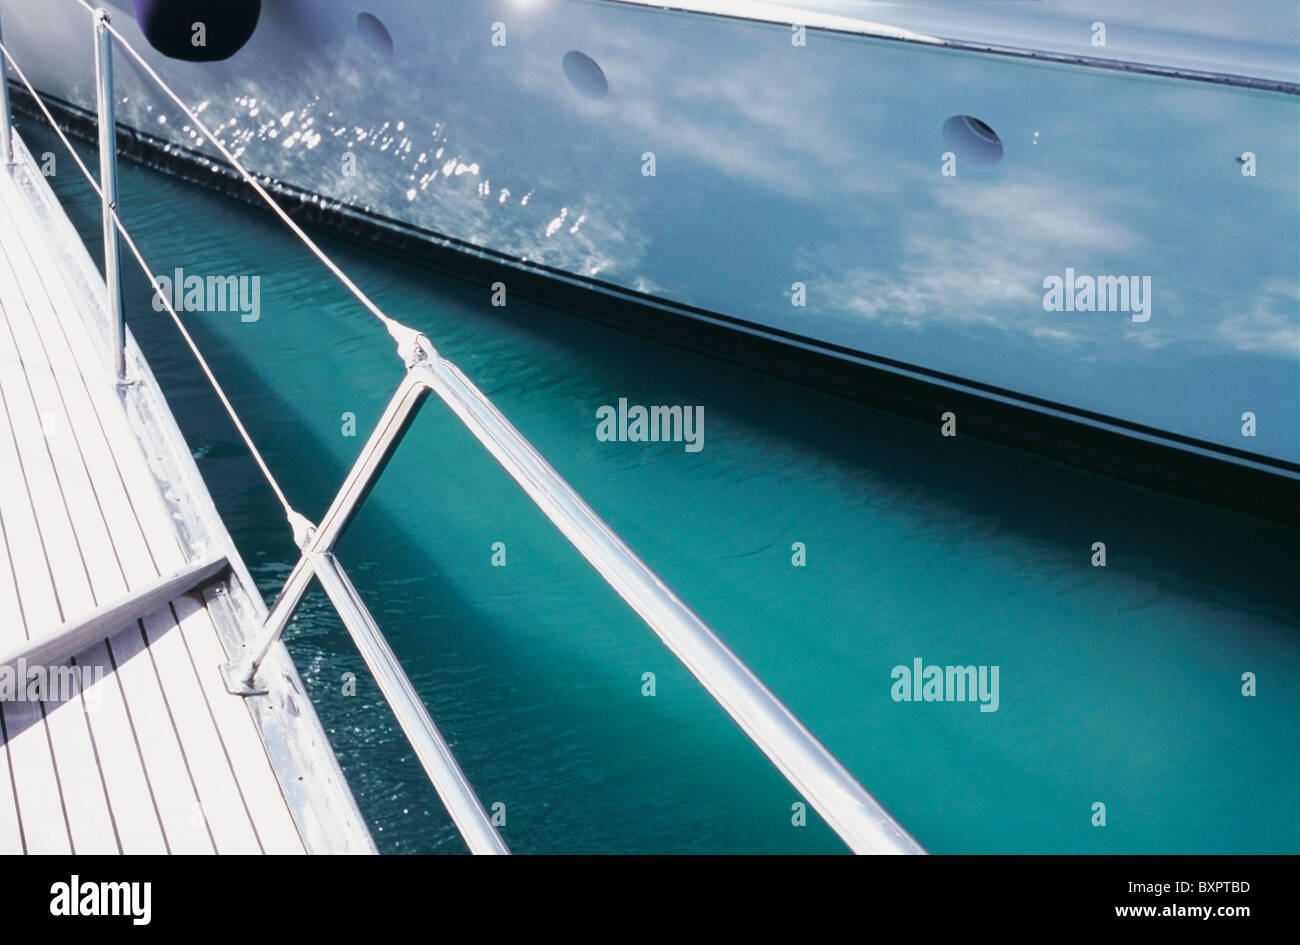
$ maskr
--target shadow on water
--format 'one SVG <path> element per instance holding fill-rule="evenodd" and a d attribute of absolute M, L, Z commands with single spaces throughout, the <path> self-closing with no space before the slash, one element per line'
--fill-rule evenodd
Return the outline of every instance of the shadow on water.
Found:
<path fill-rule="evenodd" d="M 1269 613 L 1292 622 L 1300 616 L 1300 587 L 1294 579 L 1294 563 L 1300 548 L 1300 529 L 1166 494 L 971 437 L 941 437 L 939 417 L 930 426 L 673 347 L 621 334 L 554 311 L 527 306 L 483 307 L 483 315 L 581 357 L 593 373 L 608 369 L 611 390 L 660 391 L 663 402 L 706 403 L 711 413 L 728 418 L 757 442 L 775 443 L 800 454 L 802 469 L 851 470 L 866 491 L 882 493 L 874 501 L 906 506 L 922 523 L 955 537 L 1009 534 L 1075 555 L 1102 535 L 1114 550 L 1110 562 L 1138 569 L 1167 592 Z"/>

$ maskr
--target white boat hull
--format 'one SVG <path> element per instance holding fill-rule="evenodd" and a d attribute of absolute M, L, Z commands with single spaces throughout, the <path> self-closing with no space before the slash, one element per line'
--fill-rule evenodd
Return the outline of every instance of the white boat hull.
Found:
<path fill-rule="evenodd" d="M 788 25 L 585 0 L 419 3 L 373 0 L 364 5 L 267 0 L 253 39 L 229 60 L 204 63 L 175 62 L 154 52 L 119 1 L 112 21 L 254 172 L 440 244 L 664 308 L 985 397 L 1296 478 L 1300 473 L 1300 310 L 1297 173 L 1300 121 L 1293 93 L 943 48 L 930 43 L 809 29 L 801 37 Z M 94 108 L 91 25 L 73 0 L 0 0 L 6 41 L 40 90 L 84 110 Z M 215 153 L 119 52 L 117 63 L 118 121 L 173 146 L 182 160 Z M 1001 155 L 992 167 L 968 132 L 985 126 L 996 134 Z M 956 116 L 974 116 L 963 140 L 943 131 Z M 1094 280 L 1092 308 L 1082 296 L 1083 279 Z"/>

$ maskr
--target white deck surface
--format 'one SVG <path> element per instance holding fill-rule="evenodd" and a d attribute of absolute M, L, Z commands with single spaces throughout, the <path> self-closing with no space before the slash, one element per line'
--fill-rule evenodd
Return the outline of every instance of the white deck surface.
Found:
<path fill-rule="evenodd" d="M 226 692 L 217 668 L 226 655 L 206 600 L 196 593 L 184 597 L 75 656 L 76 665 L 103 668 L 103 680 L 68 703 L 0 702 L 0 853 L 215 853 L 302 852 L 305 848 L 246 701 Z M 184 549 L 103 359 L 60 269 L 67 256 L 38 220 L 28 194 L 8 169 L 0 164 L 0 653 L 5 653 L 187 564 Z"/>

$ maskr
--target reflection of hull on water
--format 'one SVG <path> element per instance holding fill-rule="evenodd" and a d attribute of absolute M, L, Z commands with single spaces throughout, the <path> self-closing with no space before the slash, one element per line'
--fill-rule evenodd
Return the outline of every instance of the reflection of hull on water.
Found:
<path fill-rule="evenodd" d="M 265 0 L 250 41 L 226 60 L 194 63 L 167 59 L 151 48 L 121 0 L 113 20 L 247 163 L 308 215 L 434 263 L 599 317 L 910 411 L 934 424 L 951 409 L 961 433 L 982 432 L 1175 489 L 1227 499 L 1260 511 L 1299 507 L 1300 405 L 1295 52 L 1296 5 L 1272 0 L 1214 14 L 1238 22 L 1201 24 L 1185 7 L 1154 0 L 1136 15 L 1116 0 L 1027 5 L 989 0 L 956 22 L 952 4 L 879 7 L 860 0 L 793 0 L 786 6 L 713 2 L 714 7 L 771 15 L 775 23 L 585 0 L 347 4 Z M 94 102 L 88 17 L 72 0 L 0 3 L 7 40 L 38 86 L 85 116 Z M 119 118 L 141 157 L 213 183 L 205 156 L 214 153 L 118 55 Z M 1138 278 L 1150 296 L 1102 311 L 1050 305 L 1044 281 L 1070 273 Z M 949 21 L 959 49 L 930 38 Z M 1092 46 L 1094 22 L 1108 25 L 1108 47 Z M 857 20 L 893 18 L 891 28 Z M 788 22 L 810 24 L 801 38 Z"/>

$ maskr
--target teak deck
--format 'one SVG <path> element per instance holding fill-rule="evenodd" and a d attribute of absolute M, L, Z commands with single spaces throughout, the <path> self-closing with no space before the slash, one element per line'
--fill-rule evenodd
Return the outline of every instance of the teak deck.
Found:
<path fill-rule="evenodd" d="M 0 165 L 0 685 L 33 662 L 14 659 L 32 653 L 54 664 L 80 667 L 87 685 L 65 701 L 33 701 L 13 695 L 0 704 L 0 853 L 241 853 L 374 852 L 370 837 L 287 651 L 277 645 L 259 677 L 269 694 L 244 698 L 227 692 L 218 668 L 259 626 L 266 611 L 215 509 L 146 363 L 130 342 L 127 386 L 115 382 L 103 280 L 25 148 L 15 137 L 15 165 Z M 118 626 L 111 608 L 168 576 L 204 559 L 221 563 L 200 589 L 166 589 L 149 612 Z M 108 609 L 108 616 L 68 644 L 75 654 L 36 645 Z"/>

